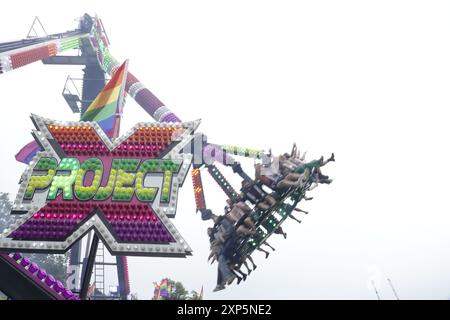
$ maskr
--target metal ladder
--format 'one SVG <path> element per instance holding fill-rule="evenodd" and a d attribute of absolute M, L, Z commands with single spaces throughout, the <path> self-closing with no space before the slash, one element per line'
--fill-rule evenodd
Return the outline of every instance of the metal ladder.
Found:
<path fill-rule="evenodd" d="M 105 271 L 104 258 L 105 260 L 104 253 L 104 246 L 102 242 L 100 242 L 98 246 L 97 251 L 95 262 L 94 276 L 95 282 L 95 287 L 98 291 L 100 293 L 104 295 L 105 293 L 104 287 L 105 283 Z"/>

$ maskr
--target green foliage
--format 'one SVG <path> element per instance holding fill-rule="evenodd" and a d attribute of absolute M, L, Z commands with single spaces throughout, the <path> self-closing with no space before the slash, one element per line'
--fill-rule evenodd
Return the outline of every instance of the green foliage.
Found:
<path fill-rule="evenodd" d="M 57 255 L 55 254 L 28 254 L 27 256 L 31 261 L 36 263 L 40 267 L 45 269 L 46 271 L 64 284 L 66 280 L 66 273 L 68 262 L 68 257 L 64 254 Z"/>
<path fill-rule="evenodd" d="M 199 298 L 199 294 L 195 291 L 191 291 L 190 297 L 186 300 L 198 300 Z"/>
<path fill-rule="evenodd" d="M 131 295 L 130 299 L 133 300 L 139 300 L 138 295 L 137 293 L 131 293 Z"/>
<path fill-rule="evenodd" d="M 13 222 L 14 218 L 10 214 L 11 209 L 12 205 L 8 195 L 7 193 L 1 193 L 0 191 L 0 233 L 2 230 L 6 228 Z"/>
<path fill-rule="evenodd" d="M 66 272 L 68 261 L 67 255 L 33 254 L 25 254 L 31 261 L 36 263 L 39 267 L 43 268 L 57 279 L 64 283 L 66 279 Z M 13 222 L 15 218 L 10 215 L 11 207 L 11 203 L 8 194 L 4 193 L 0 193 L 0 231 L 6 228 Z"/>
<path fill-rule="evenodd" d="M 171 292 L 170 297 L 168 300 L 195 300 L 197 299 L 199 295 L 196 291 L 191 291 L 189 294 L 189 292 L 184 286 L 181 282 L 175 281 L 168 278 L 168 284 L 170 285 L 171 289 L 170 294 Z"/>

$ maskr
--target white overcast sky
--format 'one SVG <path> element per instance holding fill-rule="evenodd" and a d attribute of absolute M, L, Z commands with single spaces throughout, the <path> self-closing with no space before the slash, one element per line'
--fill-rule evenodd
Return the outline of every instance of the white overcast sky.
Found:
<path fill-rule="evenodd" d="M 188 289 L 199 290 L 204 285 L 206 299 L 376 299 L 370 282 L 373 278 L 383 299 L 394 298 L 385 278 L 391 278 L 401 298 L 449 299 L 450 295 L 450 228 L 448 186 L 450 178 L 448 149 L 450 90 L 450 1 L 261 1 L 215 1 L 205 0 L 175 1 L 42 1 L 11 1 L 4 4 L 0 21 L 0 41 L 24 38 L 34 17 L 38 15 L 49 33 L 74 29 L 77 18 L 86 12 L 101 16 L 111 42 L 111 51 L 118 60 L 130 59 L 129 69 L 157 96 L 183 120 L 203 119 L 199 130 L 207 134 L 211 142 L 285 151 L 296 141 L 302 150 L 307 150 L 310 159 L 335 152 L 337 161 L 324 170 L 336 180 L 330 185 L 313 190 L 314 200 L 302 205 L 310 213 L 300 226 L 293 220 L 286 222 L 287 241 L 276 235 L 269 242 L 277 249 L 266 261 L 261 253 L 254 253 L 258 268 L 245 283 L 215 294 L 216 268 L 205 263 L 208 253 L 207 225 L 196 215 L 190 176 L 182 190 L 174 223 L 194 251 L 194 255 L 185 259 L 130 258 L 131 288 L 142 299 L 149 299 L 153 291 L 152 282 L 167 276 L 183 282 Z M 31 138 L 30 112 L 60 120 L 76 118 L 60 95 L 67 75 L 81 76 L 80 67 L 46 66 L 36 63 L 0 76 L 1 118 L 1 171 L 0 190 L 15 195 L 24 165 L 16 162 L 13 155 Z M 123 130 L 144 119 L 152 120 L 132 99 L 127 99 Z M 223 209 L 225 197 L 210 179 L 205 178 L 208 206 L 219 212 Z M 243 160 L 245 168 L 252 168 L 252 160 Z M 228 175 L 236 187 L 240 180 Z"/>

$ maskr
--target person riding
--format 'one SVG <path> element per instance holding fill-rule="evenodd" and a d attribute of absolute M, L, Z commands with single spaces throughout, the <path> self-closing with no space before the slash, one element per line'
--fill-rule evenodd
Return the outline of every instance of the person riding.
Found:
<path fill-rule="evenodd" d="M 297 149 L 295 142 L 290 154 L 286 153 L 278 157 L 274 157 L 272 163 L 272 167 L 278 167 L 281 174 L 286 176 L 292 173 L 297 174 L 304 174 L 307 170 L 312 177 L 314 181 L 320 183 L 331 183 L 332 181 L 327 175 L 323 175 L 320 168 L 326 165 L 328 162 L 335 161 L 334 152 L 325 162 L 323 156 L 319 159 L 308 162 L 303 161 L 305 160 L 306 151 L 300 158 L 300 153 Z M 270 150 L 270 154 L 272 153 Z"/>
<path fill-rule="evenodd" d="M 321 169 L 321 167 L 325 166 L 327 163 L 335 161 L 335 157 L 333 152 L 332 154 L 328 159 L 324 161 L 323 155 L 320 159 L 311 161 L 306 163 L 304 163 L 294 168 L 293 169 L 295 173 L 301 174 L 307 170 L 308 170 L 312 173 L 313 179 L 319 183 L 325 183 L 329 184 L 333 181 L 327 176 L 322 174 Z M 287 165 L 290 162 L 286 162 Z M 286 168 L 286 164 L 284 167 Z"/>
<path fill-rule="evenodd" d="M 226 211 L 228 211 L 225 216 L 235 223 L 239 224 L 236 230 L 239 235 L 250 235 L 254 234 L 256 229 L 255 225 L 253 221 L 249 216 L 249 214 L 252 210 L 244 202 L 239 199 L 235 200 L 238 202 L 234 202 L 230 199 L 227 199 L 227 204 Z"/>
<path fill-rule="evenodd" d="M 270 167 L 270 165 L 255 164 L 255 179 L 273 190 L 288 189 L 292 187 L 296 187 L 300 186 L 303 182 L 309 178 L 309 171 L 305 171 L 304 175 L 293 172 L 290 172 L 285 175 L 282 174 L 278 168 L 279 164 L 279 159 L 277 156 Z"/>
<path fill-rule="evenodd" d="M 264 211 L 268 210 L 271 207 L 276 204 L 277 201 L 270 195 L 265 192 L 257 181 L 249 180 L 243 180 L 242 185 L 240 197 L 244 202 L 247 201 L 254 205 L 258 208 Z"/>
<path fill-rule="evenodd" d="M 229 267 L 228 263 L 229 257 L 233 250 L 235 240 L 236 242 L 237 235 L 236 231 L 232 222 L 227 218 L 223 216 L 214 217 L 215 225 L 212 230 L 209 230 L 208 233 L 211 234 L 210 239 L 215 238 L 213 239 L 217 241 L 215 251 L 210 254 L 214 259 L 217 259 L 218 265 L 218 272 L 217 287 L 212 291 L 217 291 L 221 290 L 225 288 L 225 284 L 230 284 L 236 277 L 232 272 Z M 217 230 L 215 234 L 213 230 Z"/>

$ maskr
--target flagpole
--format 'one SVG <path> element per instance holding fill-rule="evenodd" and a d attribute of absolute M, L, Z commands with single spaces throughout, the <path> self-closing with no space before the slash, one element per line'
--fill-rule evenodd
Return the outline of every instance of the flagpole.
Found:
<path fill-rule="evenodd" d="M 113 138 L 117 138 L 119 135 L 120 131 L 121 117 L 124 104 L 126 91 L 125 89 L 126 85 L 126 81 L 128 73 L 128 65 L 129 61 L 127 58 L 124 63 L 125 65 L 122 78 L 122 82 L 117 104 L 115 116 L 115 120 L 112 139 Z"/>
<path fill-rule="evenodd" d="M 371 282 L 375 292 L 378 299 L 379 300 L 381 300 L 378 292 L 376 288 L 374 280 L 371 281 Z"/>
<path fill-rule="evenodd" d="M 390 285 L 391 288 L 397 300 L 400 300 L 394 287 L 390 279 L 388 278 L 387 280 Z"/>
<path fill-rule="evenodd" d="M 160 300 L 160 292 L 161 288 L 159 284 L 156 297 L 155 301 L 156 300 Z"/>

